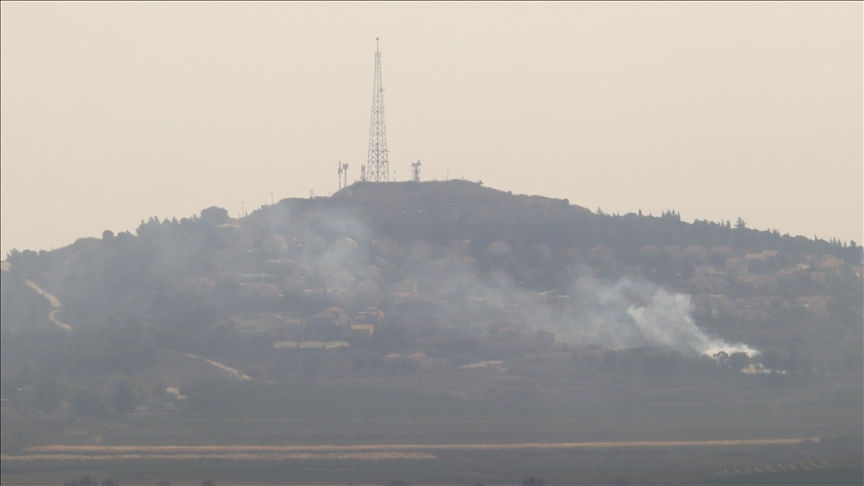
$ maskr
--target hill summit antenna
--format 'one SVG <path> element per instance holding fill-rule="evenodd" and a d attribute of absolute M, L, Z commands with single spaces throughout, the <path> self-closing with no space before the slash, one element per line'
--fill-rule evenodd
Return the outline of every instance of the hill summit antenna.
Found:
<path fill-rule="evenodd" d="M 341 189 L 348 186 L 347 181 L 347 175 L 348 163 L 342 163 L 340 160 L 338 163 L 338 169 L 339 189 Z"/>
<path fill-rule="evenodd" d="M 378 47 L 378 38 L 376 38 L 375 64 L 374 70 L 373 93 L 369 138 L 368 156 L 365 171 L 361 168 L 361 174 L 366 176 L 362 179 L 378 182 L 384 182 L 389 181 L 389 168 L 384 111 L 382 78 L 381 73 L 381 59 Z"/>
<path fill-rule="evenodd" d="M 415 182 L 420 182 L 420 172 L 421 162 L 422 161 L 418 160 L 415 162 L 411 163 L 412 176 L 412 180 Z"/>

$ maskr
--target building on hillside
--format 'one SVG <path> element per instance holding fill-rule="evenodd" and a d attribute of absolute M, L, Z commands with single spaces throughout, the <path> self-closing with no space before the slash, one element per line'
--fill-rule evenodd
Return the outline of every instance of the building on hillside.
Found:
<path fill-rule="evenodd" d="M 380 280 L 380 276 L 381 272 L 379 268 L 373 265 L 365 265 L 358 270 L 357 275 L 360 280 L 371 280 L 376 281 Z"/>
<path fill-rule="evenodd" d="M 563 250 L 560 253 L 560 258 L 566 261 L 573 263 L 578 263 L 582 262 L 583 258 L 583 252 L 581 248 L 573 246 Z"/>
<path fill-rule="evenodd" d="M 320 300 L 326 298 L 327 294 L 324 288 L 307 288 L 303 290 L 302 295 L 304 299 L 309 299 Z"/>
<path fill-rule="evenodd" d="M 664 246 L 665 253 L 671 258 L 673 262 L 678 262 L 684 258 L 685 254 L 685 249 L 681 247 L 672 245 Z"/>
<path fill-rule="evenodd" d="M 235 329 L 239 336 L 244 337 L 257 336 L 262 335 L 267 332 L 269 328 L 250 323 L 245 323 L 236 325 Z"/>
<path fill-rule="evenodd" d="M 279 327 L 281 328 L 281 334 L 284 336 L 289 336 L 293 337 L 298 335 L 302 331 L 306 324 L 308 320 L 300 318 L 292 317 L 284 319 L 284 320 Z"/>
<path fill-rule="evenodd" d="M 762 296 L 755 296 L 746 298 L 736 299 L 735 303 L 738 307 L 740 311 L 740 319 L 747 322 L 766 322 L 772 319 L 770 313 L 772 309 L 771 302 L 776 297 Z"/>
<path fill-rule="evenodd" d="M 692 300 L 695 314 L 703 314 L 713 317 L 711 318 L 724 317 L 735 318 L 739 317 L 739 312 L 737 304 L 726 295 L 718 294 L 697 294 Z"/>
<path fill-rule="evenodd" d="M 828 299 L 821 296 L 801 296 L 796 299 L 796 304 L 801 306 L 810 314 L 818 318 L 824 318 L 827 314 L 827 309 Z"/>
<path fill-rule="evenodd" d="M 371 245 L 372 249 L 383 256 L 392 258 L 394 256 L 398 254 L 399 250 L 398 245 L 395 241 L 386 238 L 371 240 Z"/>
<path fill-rule="evenodd" d="M 326 294 L 328 298 L 332 302 L 338 306 L 347 307 L 354 303 L 354 295 L 348 291 L 343 288 L 336 287 L 334 288 L 328 288 Z"/>
<path fill-rule="evenodd" d="M 230 320 L 234 323 L 236 333 L 242 337 L 259 336 L 265 334 L 273 328 L 272 318 L 268 315 L 257 315 L 249 319 L 234 318 Z"/>
<path fill-rule="evenodd" d="M 406 278 L 390 286 L 391 290 L 396 293 L 407 293 L 416 292 L 418 289 L 418 284 L 416 281 L 412 280 Z"/>
<path fill-rule="evenodd" d="M 321 271 L 318 275 L 327 287 L 335 287 L 348 288 L 352 286 L 355 279 L 353 274 L 345 268 L 341 266 L 329 264 L 330 265 L 321 265 Z"/>
<path fill-rule="evenodd" d="M 614 263 L 615 259 L 615 252 L 607 246 L 601 245 L 593 248 L 589 250 L 588 255 L 589 260 L 593 263 L 598 264 L 609 264 Z"/>
<path fill-rule="evenodd" d="M 710 264 L 703 264 L 701 265 L 693 265 L 694 276 L 711 276 L 720 274 L 725 273 Z"/>
<path fill-rule="evenodd" d="M 210 292 L 215 290 L 216 286 L 216 282 L 213 278 L 205 277 L 197 280 L 196 290 L 199 292 Z"/>
<path fill-rule="evenodd" d="M 754 290 L 769 291 L 776 291 L 778 287 L 778 283 L 776 277 L 769 275 L 763 275 L 754 274 L 750 275 L 742 275 L 737 281 L 737 283 L 743 286 L 748 287 Z"/>
<path fill-rule="evenodd" d="M 840 274 L 841 269 L 844 265 L 844 262 L 835 256 L 834 255 L 830 255 L 831 258 L 825 258 L 819 265 L 820 270 L 827 275 L 836 276 Z"/>
<path fill-rule="evenodd" d="M 725 268 L 727 273 L 734 275 L 744 275 L 748 273 L 748 262 L 740 257 L 733 257 L 726 260 Z"/>
<path fill-rule="evenodd" d="M 314 235 L 303 238 L 299 245 L 306 252 L 315 253 L 319 253 L 323 252 L 326 248 L 326 242 L 324 239 Z"/>
<path fill-rule="evenodd" d="M 454 254 L 460 256 L 466 256 L 470 253 L 471 245 L 471 240 L 466 239 L 464 240 L 453 240 L 449 242 L 446 248 L 447 253 Z"/>
<path fill-rule="evenodd" d="M 710 257 L 715 258 L 719 258 L 725 260 L 731 258 L 735 256 L 735 250 L 728 246 L 715 246 L 711 248 Z"/>
<path fill-rule="evenodd" d="M 311 277 L 315 275 L 315 271 L 310 267 L 300 263 L 294 260 L 286 259 L 281 261 L 286 265 L 288 269 L 291 274 L 296 275 L 307 277 Z"/>
<path fill-rule="evenodd" d="M 477 268 L 478 264 L 477 259 L 473 257 L 469 256 L 465 256 L 457 259 L 458 267 L 466 271 L 471 271 Z"/>
<path fill-rule="evenodd" d="M 779 258 L 779 251 L 775 250 L 765 250 L 761 253 L 766 261 L 771 261 L 775 260 Z"/>
<path fill-rule="evenodd" d="M 282 290 L 286 292 L 297 293 L 301 292 L 307 288 L 306 278 L 301 275 L 281 275 L 281 286 Z"/>
<path fill-rule="evenodd" d="M 708 250 L 701 246 L 696 245 L 692 245 L 685 248 L 685 254 L 691 259 L 696 261 L 701 262 L 706 260 L 708 255 Z"/>
<path fill-rule="evenodd" d="M 805 274 L 814 282 L 819 285 L 825 285 L 826 279 L 825 273 L 821 272 L 806 272 Z"/>
<path fill-rule="evenodd" d="M 749 263 L 760 262 L 764 262 L 766 257 L 761 253 L 746 253 L 744 257 L 745 260 Z"/>
<path fill-rule="evenodd" d="M 554 344 L 556 340 L 556 337 L 554 333 L 543 330 L 538 329 L 535 334 L 535 342 L 542 345 L 547 346 Z"/>
<path fill-rule="evenodd" d="M 284 237 L 277 235 L 271 235 L 266 237 L 261 240 L 261 248 L 266 251 L 274 252 L 279 253 L 284 252 L 288 250 L 288 246 L 286 241 Z"/>
<path fill-rule="evenodd" d="M 398 267 L 390 262 L 379 257 L 375 257 L 374 262 L 375 266 L 379 268 L 382 274 L 390 274 L 398 270 Z"/>
<path fill-rule="evenodd" d="M 347 323 L 347 316 L 344 310 L 338 307 L 331 307 L 315 314 L 309 318 L 309 325 L 315 327 L 325 325 L 330 325 L 341 326 Z"/>
<path fill-rule="evenodd" d="M 688 285 L 692 290 L 699 291 L 716 293 L 725 290 L 727 286 L 727 282 L 724 278 L 717 276 L 694 276 L 688 280 Z"/>
<path fill-rule="evenodd" d="M 500 258 L 504 258 L 510 255 L 511 250 L 511 246 L 507 243 L 499 240 L 489 244 L 486 249 L 488 253 L 496 257 Z"/>
<path fill-rule="evenodd" d="M 663 250 L 661 247 L 654 245 L 644 246 L 638 250 L 639 256 L 644 259 L 651 260 L 659 258 L 662 254 Z"/>
<path fill-rule="evenodd" d="M 286 259 L 269 259 L 264 263 L 263 268 L 267 273 L 276 274 L 284 274 L 291 273 L 291 269 L 290 265 Z"/>
<path fill-rule="evenodd" d="M 333 245 L 334 249 L 339 252 L 350 253 L 358 250 L 358 243 L 354 240 L 348 237 L 344 237 L 336 241 Z"/>
<path fill-rule="evenodd" d="M 498 336 L 510 338 L 519 336 L 520 332 L 518 328 L 513 326 L 498 327 L 496 332 Z"/>
<path fill-rule="evenodd" d="M 242 285 L 243 284 L 276 284 L 276 278 L 273 274 L 265 273 L 256 273 L 254 274 L 247 274 L 239 275 L 238 277 Z"/>
<path fill-rule="evenodd" d="M 532 255 L 541 260 L 548 260 L 552 259 L 553 255 L 552 249 L 548 246 L 544 244 L 538 244 L 532 247 Z"/>
<path fill-rule="evenodd" d="M 357 313 L 350 321 L 352 325 L 368 324 L 377 325 L 382 325 L 385 321 L 385 315 L 378 307 L 367 307 L 366 309 Z"/>
<path fill-rule="evenodd" d="M 430 302 L 428 298 L 415 291 L 410 292 L 393 292 L 390 297 L 393 306 L 404 306 L 407 304 L 426 304 Z"/>
<path fill-rule="evenodd" d="M 381 298 L 381 292 L 380 285 L 372 279 L 366 279 L 355 286 L 355 299 L 363 305 L 369 306 L 372 305 L 378 305 Z"/>
<path fill-rule="evenodd" d="M 370 324 L 351 324 L 349 330 L 350 334 L 357 334 L 368 335 L 370 336 L 374 334 L 374 325 Z"/>
<path fill-rule="evenodd" d="M 348 318 L 347 314 L 344 309 L 339 307 L 333 306 L 320 311 L 324 314 L 328 314 L 333 316 L 337 318 L 339 324 L 343 325 L 348 322 Z"/>
<path fill-rule="evenodd" d="M 424 352 L 416 352 L 409 353 L 407 357 L 412 359 L 416 361 L 420 368 L 428 369 L 431 368 L 439 368 L 443 367 L 447 365 L 446 359 L 442 358 L 434 358 L 427 356 Z"/>
<path fill-rule="evenodd" d="M 282 297 L 282 293 L 280 288 L 278 285 L 271 283 L 266 284 L 262 283 L 241 283 L 238 289 L 238 294 L 243 297 L 252 300 L 267 300 L 278 299 Z"/>

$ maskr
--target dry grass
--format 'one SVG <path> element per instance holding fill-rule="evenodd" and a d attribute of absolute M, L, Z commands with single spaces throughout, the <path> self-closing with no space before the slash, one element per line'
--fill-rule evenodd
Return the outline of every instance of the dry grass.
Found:
<path fill-rule="evenodd" d="M 342 459 L 376 460 L 387 459 L 433 459 L 437 457 L 426 451 L 487 450 L 537 450 L 591 448 L 650 447 L 731 446 L 754 445 L 795 445 L 805 440 L 818 441 L 818 438 L 804 439 L 783 439 L 720 440 L 708 441 L 642 441 L 608 442 L 536 443 L 490 444 L 429 444 L 299 445 L 270 446 L 258 445 L 155 446 L 50 445 L 25 448 L 29 455 L 1 455 L 0 459 L 7 461 L 62 460 L 116 460 L 139 459 L 170 459 L 175 460 L 208 458 L 233 460 Z"/>
<path fill-rule="evenodd" d="M 337 453 L 315 453 L 307 452 L 285 453 L 250 453 L 234 452 L 232 453 L 198 454 L 184 453 L 146 454 L 120 454 L 98 455 L 76 454 L 37 454 L 14 456 L 1 455 L 0 459 L 4 460 L 25 461 L 93 461 L 116 460 L 180 460 L 217 459 L 237 461 L 273 461 L 296 460 L 319 460 L 323 459 L 342 460 L 432 459 L 438 456 L 423 452 L 359 452 Z"/>

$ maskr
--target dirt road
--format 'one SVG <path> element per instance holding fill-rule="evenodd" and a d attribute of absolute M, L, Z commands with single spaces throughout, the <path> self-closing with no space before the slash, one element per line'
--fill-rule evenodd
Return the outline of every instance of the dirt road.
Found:
<path fill-rule="evenodd" d="M 795 445 L 805 440 L 818 441 L 818 438 L 793 438 L 789 439 L 763 439 L 696 441 L 646 441 L 546 443 L 480 444 L 392 444 L 376 445 L 372 444 L 358 445 L 296 445 L 274 446 L 251 445 L 159 446 L 102 446 L 92 445 L 80 446 L 52 445 L 29 447 L 24 455 L 1 455 L 0 459 L 7 461 L 59 460 L 167 459 L 178 460 L 212 458 L 239 460 L 335 459 L 363 459 L 368 460 L 391 459 L 431 459 L 437 457 L 431 453 L 438 451 L 469 450 L 505 450 L 646 447 L 687 447 L 759 445 Z"/>
<path fill-rule="evenodd" d="M 241 381 L 252 379 L 245 374 L 235 369 L 218 362 L 204 358 L 188 353 L 183 353 L 184 356 L 190 357 L 198 359 L 202 359 L 206 361 L 212 365 L 224 370 L 228 372 L 235 378 Z"/>
<path fill-rule="evenodd" d="M 55 325 L 67 331 L 72 331 L 72 327 L 68 324 L 61 321 L 57 316 L 62 311 L 63 307 L 61 301 L 55 296 L 40 287 L 31 280 L 27 279 L 26 284 L 39 294 L 44 296 L 49 302 L 52 308 L 49 318 Z"/>
<path fill-rule="evenodd" d="M 438 459 L 435 455 L 423 452 L 365 452 L 343 453 L 245 453 L 235 452 L 233 453 L 201 454 L 120 454 L 98 455 L 68 454 L 40 454 L 13 456 L 0 455 L 0 460 L 8 461 L 35 461 L 39 460 L 68 461 L 94 461 L 117 460 L 183 460 L 216 459 L 240 461 L 256 460 L 260 461 L 277 460 L 319 460 L 323 459 L 374 460 L 397 459 Z"/>

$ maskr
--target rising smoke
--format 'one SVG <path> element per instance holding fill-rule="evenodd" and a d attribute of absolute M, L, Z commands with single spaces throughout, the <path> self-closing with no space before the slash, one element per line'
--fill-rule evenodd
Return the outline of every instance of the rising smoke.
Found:
<path fill-rule="evenodd" d="M 436 305 L 440 312 L 439 322 L 442 328 L 480 322 L 490 326 L 498 319 L 527 333 L 540 329 L 555 332 L 558 337 L 574 345 L 598 345 L 608 348 L 658 347 L 676 350 L 687 356 L 744 353 L 752 357 L 760 352 L 742 343 L 730 343 L 719 338 L 709 336 L 696 325 L 692 317 L 693 306 L 689 295 L 670 291 L 654 283 L 626 278 L 611 282 L 591 278 L 587 275 L 577 276 L 560 291 L 541 293 L 517 284 L 509 274 L 503 271 L 481 273 L 475 266 L 466 263 L 464 254 L 418 241 L 393 256 L 393 263 L 399 264 L 396 275 L 380 275 L 381 301 L 393 291 L 396 280 L 416 282 L 418 293 Z M 268 226 L 298 243 L 284 255 L 297 260 L 316 273 L 339 271 L 348 278 L 344 288 L 351 293 L 361 281 L 360 268 L 377 262 L 370 256 L 368 245 L 374 234 L 357 218 L 340 210 L 293 211 L 286 207 Z M 346 236 L 359 243 L 356 249 L 339 243 Z"/>
<path fill-rule="evenodd" d="M 597 343 L 605 346 L 625 348 L 643 346 L 651 346 L 672 348 L 686 355 L 699 354 L 713 356 L 720 352 L 733 353 L 742 352 L 750 356 L 757 355 L 758 351 L 742 343 L 731 344 L 721 339 L 710 337 L 697 327 L 691 316 L 693 308 L 690 295 L 670 292 L 659 286 L 650 282 L 622 279 L 612 284 L 597 284 L 585 279 L 578 282 L 576 286 L 580 301 L 587 302 L 591 310 L 588 315 L 574 321 L 571 327 L 571 334 L 588 340 L 592 335 L 600 338 Z"/>

